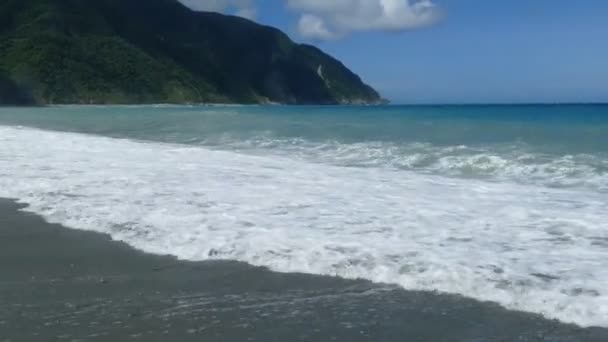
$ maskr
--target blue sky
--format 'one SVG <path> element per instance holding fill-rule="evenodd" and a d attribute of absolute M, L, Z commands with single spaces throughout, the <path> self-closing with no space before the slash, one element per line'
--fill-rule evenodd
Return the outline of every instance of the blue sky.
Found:
<path fill-rule="evenodd" d="M 296 41 L 313 43 L 342 61 L 366 81 L 395 103 L 477 103 L 500 102 L 608 102 L 608 0 L 431 0 L 421 0 L 424 5 L 432 6 L 432 19 L 426 6 L 422 12 L 412 12 L 415 0 L 285 0 L 216 0 L 217 10 L 234 13 L 239 10 L 259 22 L 277 27 L 285 31 Z M 407 5 L 395 15 L 374 16 L 372 8 L 364 8 L 375 2 Z M 340 3 L 347 4 L 352 12 L 355 3 L 361 5 L 357 12 L 338 13 L 347 10 L 338 8 Z M 319 22 L 302 20 L 308 14 Z"/>

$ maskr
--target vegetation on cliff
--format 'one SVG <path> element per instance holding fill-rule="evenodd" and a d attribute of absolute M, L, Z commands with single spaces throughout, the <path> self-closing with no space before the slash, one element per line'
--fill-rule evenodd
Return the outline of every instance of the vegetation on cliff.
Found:
<path fill-rule="evenodd" d="M 295 43 L 281 31 L 242 18 L 212 13 L 191 11 L 176 0 L 4 0 L 0 5 L 0 103 L 32 101 L 41 104 L 76 103 L 157 103 L 224 102 L 255 103 L 273 102 L 295 104 L 379 103 L 381 99 L 378 93 L 337 60 L 314 47 Z"/>

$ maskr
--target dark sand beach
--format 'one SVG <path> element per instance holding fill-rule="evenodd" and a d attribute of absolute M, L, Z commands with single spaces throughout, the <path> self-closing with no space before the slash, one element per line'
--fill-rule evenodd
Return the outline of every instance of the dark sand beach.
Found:
<path fill-rule="evenodd" d="M 22 206 L 8 200 L 0 200 L 0 341 L 295 341 L 608 341 L 608 330 L 599 328 L 585 329 L 545 319 L 537 315 L 509 311 L 490 303 L 483 303 L 456 296 L 407 291 L 393 286 L 307 275 L 276 273 L 234 262 L 186 262 L 167 257 L 144 254 L 101 234 L 73 230 L 45 222 L 42 218 L 19 210 Z"/>

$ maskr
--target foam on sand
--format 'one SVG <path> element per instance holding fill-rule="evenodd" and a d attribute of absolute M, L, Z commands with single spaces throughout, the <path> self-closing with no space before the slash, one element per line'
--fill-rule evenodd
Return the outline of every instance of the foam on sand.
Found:
<path fill-rule="evenodd" d="M 525 185 L 506 179 L 492 182 L 476 179 L 454 178 L 409 170 L 374 167 L 357 168 L 316 163 L 283 155 L 253 155 L 228 151 L 215 151 L 204 147 L 141 142 L 85 135 L 0 126 L 0 197 L 16 198 L 30 205 L 29 209 L 51 221 L 75 228 L 103 232 L 146 252 L 174 255 L 187 260 L 233 259 L 285 272 L 306 272 L 400 284 L 407 289 L 434 290 L 497 302 L 508 308 L 532 312 L 585 326 L 608 326 L 608 267 L 608 202 L 605 193 L 584 188 L 555 188 L 538 185 Z"/>

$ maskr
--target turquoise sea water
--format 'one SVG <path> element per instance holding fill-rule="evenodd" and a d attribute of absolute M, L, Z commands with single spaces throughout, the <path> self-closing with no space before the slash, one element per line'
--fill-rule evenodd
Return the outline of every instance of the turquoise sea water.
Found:
<path fill-rule="evenodd" d="M 527 311 L 585 326 L 608 326 L 608 197 L 608 105 L 523 105 L 517 106 L 272 107 L 206 106 L 140 106 L 17 108 L 0 108 L 0 197 L 16 198 L 30 205 L 30 210 L 70 227 L 104 232 L 147 252 L 172 255 L 189 260 L 226 259 L 242 261 L 280 271 L 332 275 L 397 284 L 407 289 L 440 291 L 498 303 L 508 308 Z"/>

